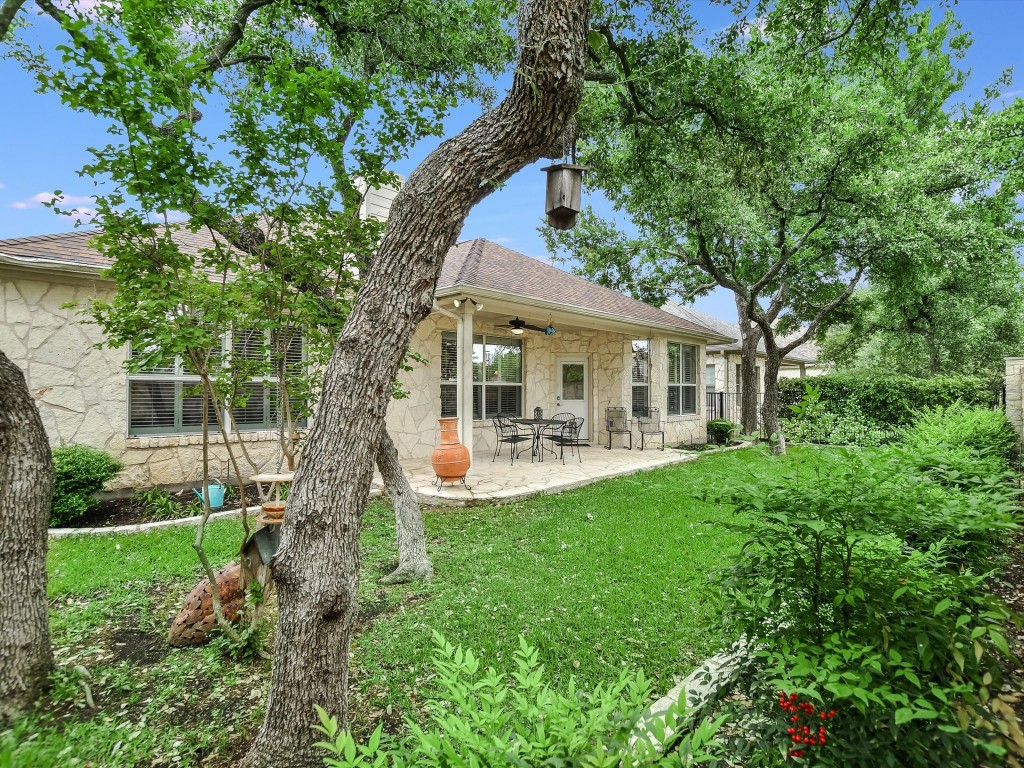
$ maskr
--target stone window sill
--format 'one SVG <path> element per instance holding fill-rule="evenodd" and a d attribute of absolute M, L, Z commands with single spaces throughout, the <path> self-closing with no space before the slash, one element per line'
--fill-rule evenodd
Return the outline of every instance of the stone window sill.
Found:
<path fill-rule="evenodd" d="M 145 449 L 202 445 L 202 435 L 189 434 L 191 435 L 150 435 L 130 437 L 126 439 L 126 449 Z M 230 435 L 232 442 L 239 440 L 246 443 L 269 442 L 278 441 L 278 432 L 273 430 L 260 430 Z M 223 440 L 220 434 L 211 434 L 210 439 L 210 445 L 222 444 Z"/>

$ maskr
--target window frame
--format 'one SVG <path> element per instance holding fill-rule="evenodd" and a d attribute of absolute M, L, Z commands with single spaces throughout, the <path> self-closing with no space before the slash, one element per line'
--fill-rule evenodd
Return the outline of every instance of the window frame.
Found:
<path fill-rule="evenodd" d="M 523 416 L 525 397 L 525 346 L 523 339 L 489 334 L 473 334 L 474 355 L 473 360 L 473 421 L 484 421 L 492 418 L 499 413 L 506 413 L 510 411 L 500 409 L 503 389 L 518 389 L 518 410 L 515 417 L 519 418 Z M 459 368 L 459 354 L 457 334 L 455 331 L 443 331 L 441 335 L 441 376 L 439 384 L 440 413 L 442 418 L 458 418 L 460 405 L 457 396 L 457 379 Z M 516 347 L 519 351 L 520 361 L 518 373 L 519 381 L 487 381 L 486 370 L 487 347 L 500 345 Z M 449 343 L 454 346 L 454 364 L 455 378 L 444 378 L 446 356 L 445 345 Z M 499 410 L 489 415 L 487 407 L 488 390 L 496 390 Z M 455 402 L 454 411 L 446 406 L 446 402 Z M 481 358 L 477 358 L 477 347 L 480 348 Z"/>
<path fill-rule="evenodd" d="M 651 405 L 650 391 L 651 377 L 651 339 L 632 339 L 631 345 L 630 382 L 631 380 L 630 409 L 632 418 L 649 416 Z M 641 367 L 639 354 L 641 349 L 646 351 L 646 363 Z M 643 406 L 637 408 L 638 394 L 643 391 Z M 636 375 L 640 372 L 644 373 L 641 379 Z"/>
<path fill-rule="evenodd" d="M 183 416 L 186 390 L 200 385 L 201 379 L 198 375 L 187 373 L 182 356 L 176 356 L 168 370 L 154 369 L 127 373 L 126 413 L 127 436 L 131 438 L 155 436 L 182 436 L 202 434 L 202 424 L 185 425 Z M 132 401 L 132 385 L 138 382 L 174 383 L 174 399 L 173 424 L 169 426 L 133 426 Z M 242 386 L 257 386 L 261 388 L 263 403 L 263 418 L 260 422 L 238 423 L 234 408 L 222 408 L 222 418 L 229 431 L 241 432 L 254 432 L 276 430 L 280 426 L 272 415 L 275 409 L 277 376 L 255 377 L 245 382 Z M 221 354 L 229 354 L 234 341 L 234 334 L 242 331 L 230 331 L 221 336 Z M 307 350 L 305 333 L 300 328 L 301 340 L 301 363 L 305 366 L 307 362 Z M 308 424 L 308 417 L 296 419 L 296 427 L 305 428 Z M 265 332 L 264 349 L 270 346 L 269 332 Z M 134 346 L 128 344 L 128 358 L 132 358 Z M 216 426 L 215 415 L 211 410 L 211 423 Z"/>
<path fill-rule="evenodd" d="M 696 371 L 699 361 L 699 354 L 697 345 L 673 341 L 669 341 L 667 345 L 666 364 L 667 371 L 666 412 L 668 416 L 686 416 L 697 415 L 699 408 L 697 393 Z M 688 378 L 685 360 L 686 354 L 692 355 Z M 673 347 L 677 350 L 675 357 L 677 362 L 673 366 Z M 675 393 L 676 408 L 673 407 L 673 393 Z M 692 409 L 687 408 L 687 394 Z"/>

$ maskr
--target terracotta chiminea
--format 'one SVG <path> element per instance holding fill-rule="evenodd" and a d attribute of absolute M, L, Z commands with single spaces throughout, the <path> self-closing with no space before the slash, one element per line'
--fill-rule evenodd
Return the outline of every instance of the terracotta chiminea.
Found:
<path fill-rule="evenodd" d="M 440 444 L 434 449 L 431 456 L 432 466 L 437 477 L 437 483 L 439 487 L 446 481 L 454 482 L 459 480 L 465 485 L 465 478 L 471 463 L 469 451 L 460 441 L 458 435 L 458 418 L 452 417 L 439 419 L 441 434 Z"/>

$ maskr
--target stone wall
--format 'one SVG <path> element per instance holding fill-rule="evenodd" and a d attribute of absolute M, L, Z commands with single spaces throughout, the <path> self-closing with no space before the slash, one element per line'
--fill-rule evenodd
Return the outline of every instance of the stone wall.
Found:
<path fill-rule="evenodd" d="M 64 304 L 86 305 L 95 298 L 110 298 L 112 284 L 85 276 L 3 268 L 0 272 L 0 347 L 25 373 L 52 445 L 82 444 L 108 451 L 125 463 L 125 469 L 110 485 L 114 489 L 195 483 L 200 479 L 202 466 L 201 438 L 197 435 L 128 436 L 127 375 L 123 368 L 126 351 L 102 347 L 103 333 Z M 547 415 L 557 412 L 557 362 L 560 356 L 584 356 L 590 364 L 590 413 L 587 419 L 592 444 L 608 439 L 603 431 L 604 407 L 630 405 L 631 336 L 600 330 L 576 330 L 545 336 L 532 332 L 524 333 L 524 413 L 529 414 L 539 405 Z M 390 404 L 386 421 L 403 458 L 427 459 L 439 438 L 441 333 L 455 330 L 454 320 L 434 312 L 418 326 L 409 348 L 426 358 L 426 364 L 415 362 L 399 376 L 409 396 Z M 704 348 L 699 345 L 697 415 L 667 417 L 667 336 L 652 338 L 651 406 L 660 407 L 668 444 L 705 441 Z M 245 447 L 257 469 L 273 472 L 283 465 L 275 432 L 244 432 Z M 479 455 L 494 451 L 495 435 L 489 419 L 474 423 L 474 449 Z M 211 448 L 212 472 L 223 479 L 230 475 L 227 452 L 218 435 L 213 437 Z M 480 320 L 474 324 L 474 332 L 508 337 L 509 330 Z M 250 473 L 249 464 L 239 457 L 244 474 Z"/>
<path fill-rule="evenodd" d="M 97 298 L 109 299 L 113 289 L 111 283 L 83 276 L 5 269 L 0 270 L 0 349 L 23 370 L 52 445 L 82 444 L 107 451 L 125 463 L 125 470 L 110 483 L 111 490 L 197 482 L 201 478 L 202 462 L 201 438 L 197 435 L 128 437 L 127 375 L 122 367 L 126 350 L 99 347 L 104 338 L 99 328 L 64 306 L 70 302 L 84 307 Z M 245 433 L 247 447 L 257 466 L 276 470 L 280 452 L 273 432 Z M 213 472 L 222 477 L 228 476 L 227 452 L 217 436 L 211 449 Z"/>
<path fill-rule="evenodd" d="M 605 408 L 610 406 L 629 407 L 631 399 L 631 349 L 632 336 L 600 330 L 559 331 L 554 337 L 527 331 L 522 337 L 524 361 L 524 415 L 532 415 L 534 407 L 541 407 L 548 416 L 557 412 L 558 358 L 579 356 L 588 359 L 590 380 L 590 414 L 587 418 L 591 443 L 600 443 L 608 438 L 603 429 Z M 424 459 L 429 457 L 439 438 L 441 349 L 441 333 L 455 330 L 455 321 L 435 311 L 415 331 L 410 348 L 428 360 L 427 365 L 412 363 L 412 370 L 401 374 L 399 379 L 409 396 L 390 404 L 386 422 L 403 458 Z M 703 380 L 698 376 L 697 415 L 667 417 L 667 337 L 652 338 L 651 405 L 659 407 L 665 424 L 667 443 L 701 443 L 707 439 Z M 496 437 L 490 420 L 474 421 L 474 453 L 481 455 L 494 451 Z M 509 337 L 508 329 L 483 320 L 476 320 L 473 333 Z M 698 372 L 704 371 L 704 346 L 698 345 Z M 694 340 L 677 339 L 688 344 Z"/>
<path fill-rule="evenodd" d="M 1018 357 L 1005 358 L 1005 408 L 1007 416 L 1019 435 L 1024 439 L 1024 358 Z"/>

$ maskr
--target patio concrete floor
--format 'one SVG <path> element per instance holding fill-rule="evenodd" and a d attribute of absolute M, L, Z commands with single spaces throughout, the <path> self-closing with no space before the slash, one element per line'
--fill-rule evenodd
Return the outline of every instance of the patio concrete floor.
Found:
<path fill-rule="evenodd" d="M 600 446 L 581 447 L 579 456 L 573 457 L 566 453 L 564 466 L 557 456 L 546 455 L 543 462 L 531 462 L 528 452 L 511 464 L 507 452 L 492 463 L 492 453 L 475 453 L 467 481 L 468 485 L 446 483 L 439 489 L 434 485 L 435 476 L 428 459 L 402 462 L 411 484 L 423 504 L 443 506 L 466 506 L 474 503 L 507 502 L 536 495 L 557 493 L 605 479 L 627 475 L 654 468 L 694 460 L 699 454 L 669 448 L 661 449 L 649 447 L 642 452 L 637 446 L 632 451 L 616 446 L 610 451 Z M 374 495 L 380 495 L 382 489 L 379 476 L 374 476 Z"/>

